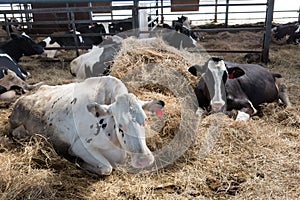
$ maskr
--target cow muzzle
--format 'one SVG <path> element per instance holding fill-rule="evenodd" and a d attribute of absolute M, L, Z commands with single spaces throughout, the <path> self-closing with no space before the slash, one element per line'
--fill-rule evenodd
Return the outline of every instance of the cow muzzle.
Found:
<path fill-rule="evenodd" d="M 132 166 L 136 168 L 144 168 L 150 166 L 154 161 L 154 157 L 152 153 L 148 154 L 137 154 L 132 157 Z"/>
<path fill-rule="evenodd" d="M 223 111 L 225 104 L 225 102 L 223 101 L 213 101 L 215 102 L 211 102 L 211 107 L 213 112 L 219 112 Z"/>

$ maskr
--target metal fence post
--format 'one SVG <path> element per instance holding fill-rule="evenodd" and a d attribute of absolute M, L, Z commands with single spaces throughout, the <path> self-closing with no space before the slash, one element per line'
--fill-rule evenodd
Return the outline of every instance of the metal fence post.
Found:
<path fill-rule="evenodd" d="M 132 12 L 133 22 L 133 28 L 135 29 L 139 28 L 139 21 L 138 17 L 139 19 L 138 12 L 139 0 L 134 0 L 133 4 L 134 2 L 134 4 Z"/>
<path fill-rule="evenodd" d="M 228 27 L 228 23 L 229 11 L 229 0 L 226 0 L 226 8 L 225 21 L 225 27 Z"/>
<path fill-rule="evenodd" d="M 273 16 L 274 6 L 274 0 L 268 0 L 267 5 L 266 15 L 265 26 L 265 31 L 263 43 L 262 61 L 265 63 L 267 63 L 269 60 L 269 52 L 271 37 L 271 32 Z"/>

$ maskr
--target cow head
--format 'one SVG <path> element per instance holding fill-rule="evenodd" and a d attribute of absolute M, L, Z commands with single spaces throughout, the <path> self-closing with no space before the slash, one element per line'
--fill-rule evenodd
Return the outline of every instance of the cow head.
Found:
<path fill-rule="evenodd" d="M 24 33 L 20 35 L 12 33 L 11 36 L 11 40 L 2 45 L 1 48 L 2 50 L 13 58 L 17 61 L 24 55 L 29 56 L 29 55 L 42 54 L 43 52 L 43 47 L 40 45 L 36 43 L 28 36 Z"/>
<path fill-rule="evenodd" d="M 142 101 L 138 99 L 135 95 L 131 94 L 122 94 L 117 97 L 115 102 L 109 105 L 100 105 L 97 103 L 90 103 L 87 107 L 88 111 L 92 113 L 95 117 L 104 116 L 113 116 L 115 121 L 115 130 L 117 134 L 117 137 L 123 149 L 125 149 L 131 156 L 131 161 L 133 166 L 137 168 L 143 168 L 148 166 L 152 164 L 154 160 L 153 156 L 146 144 L 145 137 L 145 125 L 146 115 L 144 110 L 147 110 L 158 115 L 162 115 L 162 109 L 164 106 L 164 102 L 159 100 L 147 101 Z"/>
<path fill-rule="evenodd" d="M 226 100 L 226 96 L 225 85 L 228 79 L 234 79 L 239 77 L 245 74 L 245 73 L 241 68 L 237 67 L 227 67 L 222 57 L 211 57 L 203 66 L 195 65 L 189 68 L 188 71 L 195 76 L 201 76 L 204 80 L 208 91 L 210 96 L 210 105 L 213 111 L 216 112 L 223 111 L 225 108 Z"/>
<path fill-rule="evenodd" d="M 20 78 L 18 77 L 16 73 L 8 69 L 2 69 L 2 71 L 0 73 L 0 86 L 4 87 L 7 91 L 13 88 L 17 89 L 21 89 L 22 92 L 26 92 L 27 90 L 31 90 L 43 84 L 43 82 L 38 83 L 33 85 L 31 85 L 27 83 Z"/>

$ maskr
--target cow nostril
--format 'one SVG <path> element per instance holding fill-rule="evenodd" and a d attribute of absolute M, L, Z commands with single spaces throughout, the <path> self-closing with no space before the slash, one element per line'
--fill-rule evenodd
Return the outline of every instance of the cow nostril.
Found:
<path fill-rule="evenodd" d="M 137 168 L 142 168 L 150 166 L 154 161 L 154 157 L 150 155 L 146 155 L 148 156 L 144 156 L 138 159 L 135 164 L 134 166 Z"/>
<path fill-rule="evenodd" d="M 224 102 L 214 102 L 212 103 L 211 104 L 212 109 L 214 112 L 218 112 L 221 111 L 223 107 L 225 104 Z"/>

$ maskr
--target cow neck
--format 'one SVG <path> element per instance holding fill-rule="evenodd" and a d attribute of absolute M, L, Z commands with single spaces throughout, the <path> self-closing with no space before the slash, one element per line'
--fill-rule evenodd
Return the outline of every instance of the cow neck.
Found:
<path fill-rule="evenodd" d="M 20 49 L 19 46 L 20 44 L 17 43 L 17 41 L 11 40 L 9 41 L 2 46 L 1 45 L 1 50 L 2 50 L 12 58 L 16 61 L 18 62 L 20 58 L 21 58 L 23 54 Z"/>

